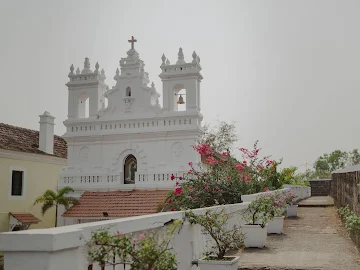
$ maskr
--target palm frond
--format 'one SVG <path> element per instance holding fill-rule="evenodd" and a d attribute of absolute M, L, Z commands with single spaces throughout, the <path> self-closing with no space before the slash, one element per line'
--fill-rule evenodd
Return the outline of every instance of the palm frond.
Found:
<path fill-rule="evenodd" d="M 55 202 L 53 201 L 44 201 L 46 202 L 42 205 L 41 210 L 42 215 L 44 215 L 47 211 L 48 210 L 54 206 L 55 206 Z"/>
<path fill-rule="evenodd" d="M 74 192 L 73 188 L 69 187 L 65 187 L 61 188 L 58 192 L 58 196 L 61 197 L 69 193 Z"/>
<path fill-rule="evenodd" d="M 70 206 L 77 203 L 77 199 L 70 197 L 59 197 L 57 202 L 59 206 L 60 205 L 63 205 L 67 211 L 70 207 Z"/>

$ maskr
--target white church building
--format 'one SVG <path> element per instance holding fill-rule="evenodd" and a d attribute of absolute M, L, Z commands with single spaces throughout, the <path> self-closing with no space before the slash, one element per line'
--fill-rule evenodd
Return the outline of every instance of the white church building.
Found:
<path fill-rule="evenodd" d="M 199 163 L 202 157 L 192 148 L 201 132 L 201 122 L 203 118 L 200 107 L 200 84 L 202 80 L 200 58 L 194 51 L 190 62 L 186 63 L 181 47 L 178 53 L 178 60 L 173 65 L 163 54 L 160 77 L 163 85 L 162 107 L 159 102 L 160 95 L 155 87 L 154 82 L 150 84 L 149 75 L 144 68 L 145 64 L 134 47 L 135 40 L 132 36 L 131 45 L 126 57 L 119 60 L 120 68 L 118 68 L 114 77 L 115 85 L 111 89 L 105 82 L 106 77 L 104 70 L 99 70 L 98 62 L 92 70 L 89 58 L 85 58 L 84 68 L 75 70 L 72 64 L 70 68 L 68 87 L 68 118 L 64 122 L 67 131 L 62 137 L 67 141 L 68 153 L 67 166 L 63 168 L 59 180 L 59 188 L 70 185 L 75 191 L 75 196 L 80 197 L 79 203 L 66 212 L 59 211 L 59 226 L 95 220 L 140 215 L 154 213 L 166 196 L 175 186 L 175 181 L 171 180 L 171 175 L 181 176 L 189 170 L 188 162 Z"/>

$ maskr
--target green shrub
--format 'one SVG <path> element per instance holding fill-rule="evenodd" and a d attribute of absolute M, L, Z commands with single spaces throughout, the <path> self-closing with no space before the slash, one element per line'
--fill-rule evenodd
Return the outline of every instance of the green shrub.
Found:
<path fill-rule="evenodd" d="M 338 212 L 341 218 L 345 223 L 345 226 L 348 232 L 353 235 L 360 235 L 360 217 L 349 208 L 349 205 L 345 206 L 347 207 L 340 208 L 339 207 Z"/>

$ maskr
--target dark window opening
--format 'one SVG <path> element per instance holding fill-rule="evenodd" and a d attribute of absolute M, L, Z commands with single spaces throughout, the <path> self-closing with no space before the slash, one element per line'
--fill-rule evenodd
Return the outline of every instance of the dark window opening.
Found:
<path fill-rule="evenodd" d="M 12 178 L 11 195 L 14 196 L 22 196 L 23 192 L 23 171 L 12 171 Z"/>

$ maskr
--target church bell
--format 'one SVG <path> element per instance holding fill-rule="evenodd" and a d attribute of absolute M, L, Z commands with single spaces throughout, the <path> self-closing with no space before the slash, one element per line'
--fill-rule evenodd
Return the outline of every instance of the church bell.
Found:
<path fill-rule="evenodd" d="M 185 103 L 181 94 L 180 94 L 179 98 L 177 102 L 177 104 L 184 104 Z"/>

